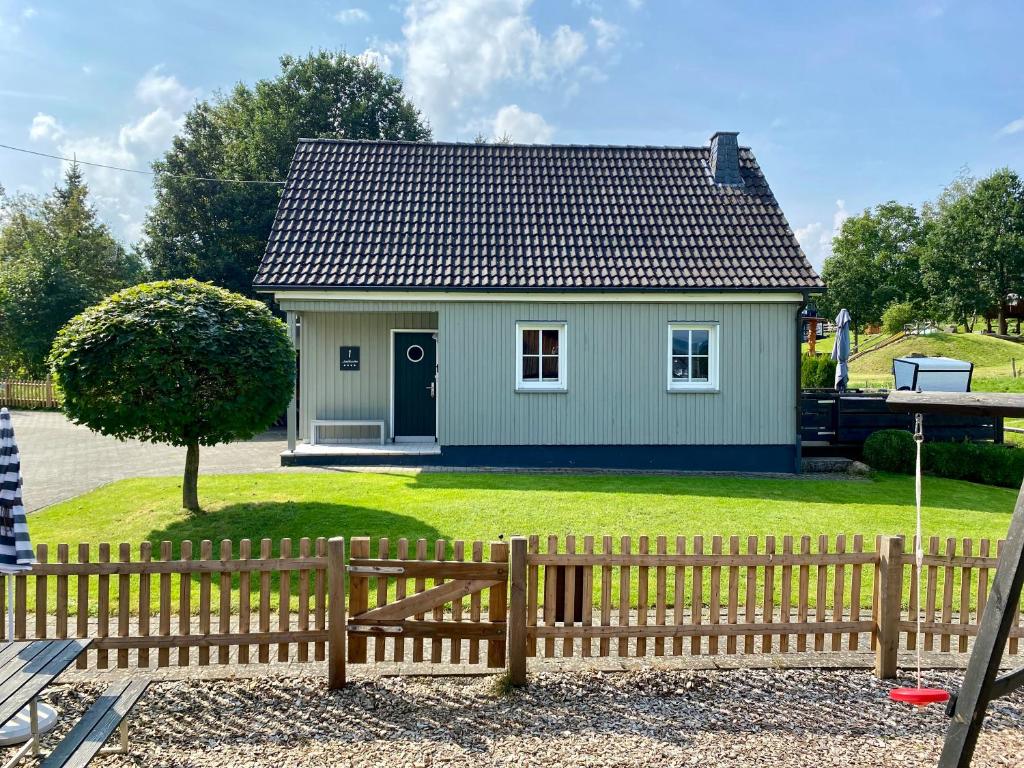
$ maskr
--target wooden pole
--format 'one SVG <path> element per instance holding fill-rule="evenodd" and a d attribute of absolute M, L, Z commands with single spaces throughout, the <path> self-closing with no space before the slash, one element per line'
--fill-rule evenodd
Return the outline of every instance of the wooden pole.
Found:
<path fill-rule="evenodd" d="M 522 536 L 514 536 L 511 540 L 511 547 L 509 573 L 510 581 L 510 599 L 508 621 L 508 666 L 511 685 L 516 686 L 525 686 L 527 679 L 527 639 L 526 635 L 527 623 L 527 538 Z"/>
<path fill-rule="evenodd" d="M 328 590 L 328 641 L 329 649 L 328 672 L 328 687 L 334 690 L 344 687 L 346 682 L 346 615 L 345 562 L 345 540 L 341 537 L 333 537 L 328 542 L 327 584 Z"/>
<path fill-rule="evenodd" d="M 878 554 L 880 560 L 878 594 L 879 599 L 875 673 L 879 679 L 891 679 L 896 677 L 897 669 L 897 654 L 899 645 L 903 572 L 903 566 L 901 560 L 903 553 L 903 537 L 886 536 L 881 538 L 881 547 Z"/>
<path fill-rule="evenodd" d="M 813 357 L 816 353 L 816 348 L 817 326 L 818 318 L 812 317 L 806 317 L 808 337 L 808 356 Z"/>

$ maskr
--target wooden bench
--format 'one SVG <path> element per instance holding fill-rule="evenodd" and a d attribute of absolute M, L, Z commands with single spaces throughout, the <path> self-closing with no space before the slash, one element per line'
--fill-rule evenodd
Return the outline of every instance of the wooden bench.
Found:
<path fill-rule="evenodd" d="M 149 686 L 149 680 L 119 681 L 109 686 L 53 751 L 43 761 L 40 768 L 85 768 L 97 754 L 124 754 L 128 752 L 128 741 L 127 716 Z M 103 750 L 104 743 L 119 728 L 120 742 L 118 747 Z"/>
<path fill-rule="evenodd" d="M 381 420 L 327 420 L 316 419 L 311 420 L 310 439 L 310 445 L 317 446 L 317 429 L 324 426 L 335 427 L 378 427 L 380 434 L 380 445 L 385 444 L 385 421 Z"/>

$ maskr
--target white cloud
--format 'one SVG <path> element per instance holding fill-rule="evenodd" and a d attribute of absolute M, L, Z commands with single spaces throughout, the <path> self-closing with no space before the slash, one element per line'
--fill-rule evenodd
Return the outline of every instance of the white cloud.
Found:
<path fill-rule="evenodd" d="M 335 14 L 334 19 L 340 23 L 345 24 L 353 24 L 370 21 L 370 17 L 368 13 L 362 9 L 358 8 L 350 8 L 339 11 Z"/>
<path fill-rule="evenodd" d="M 174 75 L 163 75 L 161 67 L 155 67 L 147 72 L 136 85 L 135 92 L 138 99 L 144 103 L 179 111 L 184 110 L 194 101 L 198 94 L 198 90 L 186 88 Z"/>
<path fill-rule="evenodd" d="M 498 138 L 510 137 L 515 143 L 539 144 L 550 143 L 554 130 L 552 126 L 548 124 L 540 114 L 522 110 L 518 105 L 512 104 L 499 109 L 492 123 L 493 137 Z"/>
<path fill-rule="evenodd" d="M 832 226 L 829 231 L 822 222 L 814 222 L 795 230 L 794 234 L 814 268 L 820 271 L 825 259 L 831 255 L 832 239 L 839 234 L 843 223 L 850 215 L 846 208 L 844 200 L 838 199 L 832 219 Z"/>
<path fill-rule="evenodd" d="M 639 10 L 644 4 L 644 0 L 628 0 L 628 5 L 634 10 Z"/>
<path fill-rule="evenodd" d="M 59 140 L 65 133 L 64 129 L 59 122 L 56 117 L 41 112 L 36 114 L 32 121 L 29 132 L 29 136 L 32 141 L 49 140 Z"/>
<path fill-rule="evenodd" d="M 85 161 L 131 169 L 146 170 L 151 161 L 167 149 L 173 136 L 181 129 L 185 114 L 200 92 L 186 87 L 175 77 L 162 73 L 158 67 L 143 75 L 135 86 L 134 95 L 142 108 L 142 115 L 121 125 L 115 135 L 73 135 L 53 116 L 40 113 L 34 118 L 30 136 L 33 140 L 50 140 L 60 155 Z M 145 175 L 131 174 L 111 169 L 83 166 L 95 204 L 102 218 L 109 223 L 118 235 L 131 242 L 141 237 L 146 207 L 152 197 L 152 179 Z"/>
<path fill-rule="evenodd" d="M 1024 117 L 1022 117 L 1012 121 L 1004 126 L 997 132 L 997 136 L 1004 136 L 1016 134 L 1024 131 Z"/>
<path fill-rule="evenodd" d="M 436 127 L 441 127 L 471 99 L 486 96 L 494 83 L 511 80 L 539 82 L 563 74 L 577 63 L 586 50 L 586 42 L 581 32 L 562 25 L 550 36 L 543 35 L 534 24 L 528 13 L 531 0 L 410 0 L 405 12 L 404 43 L 405 83 L 412 98 Z"/>
<path fill-rule="evenodd" d="M 34 18 L 37 14 L 37 11 L 34 7 L 28 6 L 22 10 L 21 14 L 21 18 L 27 20 Z"/>
<path fill-rule="evenodd" d="M 87 65 L 82 65 L 81 70 L 83 74 L 87 76 L 91 76 L 94 72 L 94 68 L 90 65 L 86 64 Z"/>
<path fill-rule="evenodd" d="M 615 46 L 621 37 L 623 32 L 622 28 L 602 18 L 591 18 L 589 22 L 595 34 L 597 47 L 602 50 L 607 50 Z"/>
<path fill-rule="evenodd" d="M 367 48 L 356 58 L 361 62 L 368 65 L 373 64 L 383 71 L 390 72 L 392 67 L 392 59 L 387 53 L 371 48 Z"/>

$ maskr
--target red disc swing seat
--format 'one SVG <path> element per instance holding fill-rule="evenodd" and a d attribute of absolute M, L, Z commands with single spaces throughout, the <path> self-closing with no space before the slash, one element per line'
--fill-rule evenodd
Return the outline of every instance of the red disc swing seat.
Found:
<path fill-rule="evenodd" d="M 931 688 L 905 687 L 891 690 L 889 694 L 890 699 L 894 701 L 910 704 L 917 706 L 924 706 L 941 703 L 948 701 L 950 697 L 949 693 L 943 689 Z"/>

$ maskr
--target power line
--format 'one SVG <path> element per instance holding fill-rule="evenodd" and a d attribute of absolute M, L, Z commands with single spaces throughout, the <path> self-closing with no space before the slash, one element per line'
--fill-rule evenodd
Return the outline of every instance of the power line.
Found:
<path fill-rule="evenodd" d="M 184 180 L 257 185 L 285 185 L 284 181 L 249 180 L 207 177 L 194 176 L 160 171 L 160 172 L 127 168 L 92 162 L 45 153 L 3 144 L 0 144 L 0 148 L 22 153 L 84 165 L 123 172 L 152 176 L 163 175 Z"/>

